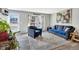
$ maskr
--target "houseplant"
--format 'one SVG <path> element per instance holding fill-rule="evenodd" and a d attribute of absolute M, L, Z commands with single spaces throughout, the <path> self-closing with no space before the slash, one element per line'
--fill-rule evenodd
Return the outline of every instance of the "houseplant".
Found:
<path fill-rule="evenodd" d="M 8 32 L 10 28 L 9 24 L 7 23 L 8 22 L 2 19 L 0 19 L 0 41 L 4 41 L 8 40 L 9 34 L 8 36 Z"/>
<path fill-rule="evenodd" d="M 9 24 L 7 23 L 8 22 L 2 19 L 0 19 L 0 42 L 7 41 L 9 41 L 9 45 L 10 45 L 9 49 L 17 49 L 15 48 L 19 47 L 18 41 L 16 40 L 15 35 L 17 33 L 13 33 L 10 28 Z"/>

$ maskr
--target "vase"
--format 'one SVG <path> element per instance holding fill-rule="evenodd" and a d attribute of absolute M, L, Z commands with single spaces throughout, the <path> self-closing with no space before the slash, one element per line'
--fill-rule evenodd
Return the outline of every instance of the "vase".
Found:
<path fill-rule="evenodd" d="M 9 37 L 8 33 L 6 32 L 0 32 L 0 42 L 3 41 L 7 41 Z"/>

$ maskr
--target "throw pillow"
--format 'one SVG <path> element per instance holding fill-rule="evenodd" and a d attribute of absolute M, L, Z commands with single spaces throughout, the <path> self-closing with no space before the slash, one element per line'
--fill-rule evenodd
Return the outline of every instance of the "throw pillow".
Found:
<path fill-rule="evenodd" d="M 39 30 L 35 30 L 35 32 L 41 32 Z"/>
<path fill-rule="evenodd" d="M 66 32 L 70 29 L 68 28 L 66 28 L 65 31 Z"/>
<path fill-rule="evenodd" d="M 55 28 L 56 29 L 59 27 L 56 25 Z"/>

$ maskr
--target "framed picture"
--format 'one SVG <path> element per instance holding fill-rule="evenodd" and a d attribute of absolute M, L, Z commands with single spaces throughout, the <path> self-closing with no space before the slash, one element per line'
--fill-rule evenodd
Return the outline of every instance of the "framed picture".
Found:
<path fill-rule="evenodd" d="M 13 24 L 18 24 L 18 16 L 14 15 L 10 15 L 10 23 Z"/>
<path fill-rule="evenodd" d="M 57 13 L 56 23 L 57 22 L 58 23 L 62 23 L 62 16 L 63 18 L 62 13 Z"/>
<path fill-rule="evenodd" d="M 71 23 L 72 19 L 72 9 L 70 9 L 57 13 L 56 20 L 57 23 Z"/>
<path fill-rule="evenodd" d="M 19 19 L 15 18 L 10 18 L 10 23 L 17 24 L 18 23 L 17 20 Z"/>

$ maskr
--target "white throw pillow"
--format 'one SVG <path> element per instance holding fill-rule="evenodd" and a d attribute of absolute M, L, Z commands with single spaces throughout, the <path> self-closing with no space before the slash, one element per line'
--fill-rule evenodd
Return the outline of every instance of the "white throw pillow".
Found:
<path fill-rule="evenodd" d="M 35 30 L 35 32 L 39 32 L 39 30 Z"/>
<path fill-rule="evenodd" d="M 68 27 L 67 29 L 66 27 L 65 32 L 70 29 Z"/>

